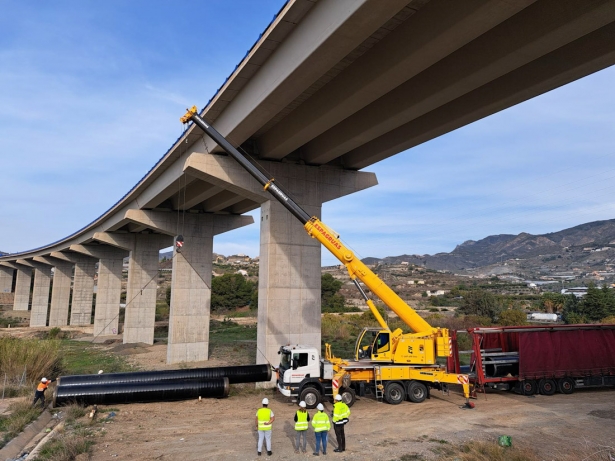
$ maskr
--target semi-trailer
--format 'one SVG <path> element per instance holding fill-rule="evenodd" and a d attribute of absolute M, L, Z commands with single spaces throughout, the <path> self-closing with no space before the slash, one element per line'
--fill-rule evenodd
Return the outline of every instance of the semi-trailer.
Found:
<path fill-rule="evenodd" d="M 470 367 L 460 365 L 458 348 L 454 347 L 454 356 L 450 364 L 458 372 L 468 372 L 474 397 L 477 392 L 484 392 L 486 388 L 513 390 L 526 395 L 536 394 L 551 395 L 558 391 L 564 394 L 571 394 L 578 388 L 606 386 L 615 386 L 615 325 L 597 324 L 580 325 L 524 326 L 470 328 L 466 331 L 453 332 L 452 336 L 453 342 L 456 346 L 460 334 L 469 334 L 471 341 L 471 350 L 462 352 L 470 355 Z"/>

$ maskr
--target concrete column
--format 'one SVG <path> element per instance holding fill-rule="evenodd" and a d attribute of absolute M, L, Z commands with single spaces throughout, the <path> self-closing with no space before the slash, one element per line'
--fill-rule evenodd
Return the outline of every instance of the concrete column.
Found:
<path fill-rule="evenodd" d="M 93 290 L 97 259 L 79 253 L 69 252 L 52 252 L 51 256 L 74 264 L 74 273 L 70 317 L 69 325 L 88 325 L 92 324 Z"/>
<path fill-rule="evenodd" d="M 173 241 L 169 235 L 149 234 L 129 234 L 95 233 L 94 239 L 106 244 L 113 245 L 130 251 L 127 288 L 126 306 L 123 339 L 124 344 L 140 343 L 153 344 L 156 300 L 156 293 L 158 278 L 159 250 L 172 245 Z"/>
<path fill-rule="evenodd" d="M 14 270 L 12 267 L 8 267 L 0 264 L 0 293 L 12 293 L 12 286 Z"/>
<path fill-rule="evenodd" d="M 54 266 L 53 280 L 50 311 L 49 318 L 49 327 L 55 327 L 66 326 L 68 323 L 68 318 L 70 299 L 71 280 L 73 272 L 73 264 L 69 262 L 46 256 L 44 257 L 33 257 L 34 261 Z"/>
<path fill-rule="evenodd" d="M 171 297 L 167 357 L 167 363 L 193 362 L 208 360 L 210 310 L 213 236 L 254 222 L 251 216 L 243 216 L 201 214 L 182 216 L 181 233 L 185 240 L 180 253 L 174 250 L 172 272 Z M 171 213 L 130 210 L 124 216 L 132 222 L 173 235 L 177 232 L 177 214 Z"/>
<path fill-rule="evenodd" d="M 32 267 L 14 263 L 9 263 L 17 272 L 13 310 L 20 311 L 28 311 L 30 302 L 30 291 L 32 280 Z"/>
<path fill-rule="evenodd" d="M 192 153 L 187 160 L 184 169 L 190 175 L 215 184 L 230 184 L 231 189 L 261 203 L 261 237 L 259 271 L 259 305 L 257 337 L 257 363 L 278 363 L 278 352 L 280 345 L 290 343 L 308 344 L 319 348 L 321 340 L 320 326 L 321 250 L 319 243 L 309 237 L 298 220 L 276 201 L 270 201 L 271 196 L 231 158 L 199 153 Z M 320 216 L 321 203 L 377 185 L 377 180 L 373 173 L 350 171 L 328 167 L 316 167 L 261 161 L 261 165 L 275 178 L 277 183 L 292 195 L 308 214 Z"/>
<path fill-rule="evenodd" d="M 99 336 L 116 335 L 119 331 L 118 325 L 119 321 L 123 260 L 129 253 L 123 250 L 105 245 L 71 245 L 70 250 L 91 256 L 99 259 L 98 273 L 97 292 L 95 306 L 94 331 L 94 337 Z"/>
<path fill-rule="evenodd" d="M 21 264 L 34 268 L 34 280 L 32 297 L 30 323 L 30 327 L 43 327 L 47 325 L 47 318 L 49 306 L 51 272 L 52 266 L 30 260 L 18 260 Z"/>

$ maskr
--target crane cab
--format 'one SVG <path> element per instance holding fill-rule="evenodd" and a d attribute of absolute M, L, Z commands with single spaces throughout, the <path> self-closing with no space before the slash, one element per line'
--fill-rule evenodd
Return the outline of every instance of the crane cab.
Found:
<path fill-rule="evenodd" d="M 392 362 L 393 354 L 391 345 L 392 333 L 390 330 L 374 328 L 364 328 L 358 337 L 355 347 L 355 360 L 383 361 L 388 362 Z"/>

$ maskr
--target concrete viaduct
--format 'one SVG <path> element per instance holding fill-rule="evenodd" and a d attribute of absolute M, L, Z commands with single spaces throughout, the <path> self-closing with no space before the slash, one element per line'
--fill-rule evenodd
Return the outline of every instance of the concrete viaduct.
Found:
<path fill-rule="evenodd" d="M 273 175 L 311 215 L 320 215 L 322 203 L 378 184 L 374 175 L 360 169 L 479 119 L 607 67 L 615 63 L 615 0 L 411 0 L 289 0 L 201 113 L 234 145 L 241 146 Z M 183 252 L 174 254 L 167 363 L 207 360 L 213 236 L 254 222 L 245 212 L 261 207 L 257 362 L 276 362 L 278 346 L 291 342 L 320 344 L 320 245 L 306 235 L 298 222 L 258 186 L 254 180 L 197 128 L 191 125 L 142 179 L 102 216 L 64 239 L 36 249 L 0 257 L 0 292 L 14 291 L 14 310 L 31 310 L 31 326 L 90 325 L 94 274 L 98 263 L 98 283 L 93 334 L 102 335 L 117 333 L 123 257 L 130 257 L 123 342 L 153 344 L 156 287 L 159 249 L 172 246 L 176 235 L 184 235 Z"/>

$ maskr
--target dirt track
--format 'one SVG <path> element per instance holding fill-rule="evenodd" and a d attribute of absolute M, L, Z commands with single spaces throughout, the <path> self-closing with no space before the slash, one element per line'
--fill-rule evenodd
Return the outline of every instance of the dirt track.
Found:
<path fill-rule="evenodd" d="M 343 454 L 334 453 L 334 432 L 330 432 L 328 458 L 347 460 L 397 460 L 403 455 L 420 454 L 416 459 L 435 459 L 438 451 L 446 442 L 454 444 L 469 440 L 496 440 L 499 435 L 511 435 L 516 446 L 532 446 L 545 460 L 579 460 L 606 445 L 612 446 L 615 435 L 615 393 L 612 389 L 579 391 L 571 396 L 561 395 L 528 397 L 507 393 L 481 395 L 474 410 L 460 410 L 463 399 L 459 394 L 444 395 L 437 393 L 429 400 L 421 404 L 404 403 L 395 407 L 366 398 L 358 400 L 352 408 L 351 422 L 347 426 L 347 451 Z M 313 458 L 314 437 L 311 431 L 308 436 L 308 455 L 295 455 L 292 445 L 294 434 L 292 420 L 296 406 L 278 394 L 264 391 L 247 395 L 235 395 L 223 400 L 211 400 L 113 406 L 119 410 L 95 445 L 92 460 L 124 459 L 137 460 L 187 460 L 220 459 L 240 460 L 261 459 L 256 457 L 256 433 L 253 428 L 255 412 L 263 396 L 269 396 L 276 418 L 273 435 L 272 459 L 292 459 Z"/>

